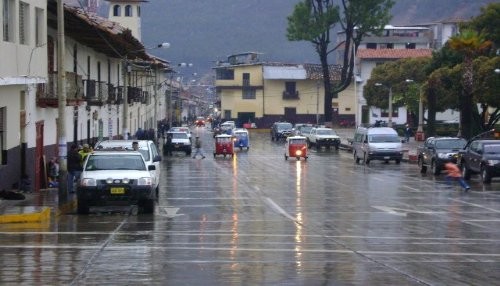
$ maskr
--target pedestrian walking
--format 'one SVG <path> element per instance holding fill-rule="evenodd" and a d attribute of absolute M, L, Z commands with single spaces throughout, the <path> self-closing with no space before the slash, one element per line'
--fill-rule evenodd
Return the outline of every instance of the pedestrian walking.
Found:
<path fill-rule="evenodd" d="M 57 181 L 57 179 L 59 175 L 59 166 L 58 159 L 55 157 L 53 157 L 49 162 L 49 173 L 48 177 L 49 177 L 51 181 Z"/>
<path fill-rule="evenodd" d="M 202 143 L 199 137 L 200 136 L 196 136 L 195 141 L 195 152 L 192 158 L 196 158 L 197 155 L 201 155 L 203 160 L 205 157 L 202 151 Z"/>
<path fill-rule="evenodd" d="M 172 142 L 172 135 L 171 133 L 167 133 L 166 143 L 164 145 L 163 153 L 168 156 L 172 156 L 172 151 L 173 147 Z"/>
<path fill-rule="evenodd" d="M 406 124 L 404 132 L 405 138 L 405 142 L 408 143 L 409 143 L 410 138 L 412 134 L 412 131 L 409 125 L 407 124 Z"/>
<path fill-rule="evenodd" d="M 73 144 L 70 149 L 70 150 L 67 155 L 67 170 L 68 168 L 67 184 L 68 192 L 70 193 L 74 193 L 74 184 L 75 180 L 78 180 L 82 171 L 81 156 L 79 152 L 78 151 L 78 146 L 75 144 Z"/>
<path fill-rule="evenodd" d="M 452 180 L 457 181 L 459 182 L 462 188 L 466 191 L 470 190 L 470 186 L 466 183 L 461 174 L 461 172 L 457 165 L 453 163 L 449 162 L 445 164 L 445 168 L 448 173 L 446 177 L 447 183 L 450 184 Z"/>

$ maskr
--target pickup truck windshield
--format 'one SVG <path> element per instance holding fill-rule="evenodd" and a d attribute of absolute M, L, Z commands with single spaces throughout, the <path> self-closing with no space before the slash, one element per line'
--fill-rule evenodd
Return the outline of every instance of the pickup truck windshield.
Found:
<path fill-rule="evenodd" d="M 118 155 L 98 155 L 90 156 L 85 167 L 86 171 L 111 170 L 147 170 L 143 160 L 141 156 L 135 155 L 120 154 Z"/>
<path fill-rule="evenodd" d="M 335 131 L 331 130 L 317 130 L 317 134 L 320 135 L 337 135 Z"/>

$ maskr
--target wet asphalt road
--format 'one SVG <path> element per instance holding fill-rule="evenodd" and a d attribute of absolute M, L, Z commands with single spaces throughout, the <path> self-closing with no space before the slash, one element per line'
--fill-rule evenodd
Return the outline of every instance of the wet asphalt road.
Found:
<path fill-rule="evenodd" d="M 472 190 L 467 193 L 445 184 L 443 176 L 421 176 L 416 165 L 374 162 L 367 166 L 355 164 L 351 153 L 344 151 L 311 151 L 308 161 L 284 160 L 283 143 L 271 142 L 268 133 L 252 133 L 250 150 L 236 153 L 234 158 L 212 157 L 213 139 L 206 129 L 196 129 L 204 142 L 205 159 L 192 159 L 179 152 L 163 160 L 162 179 L 158 206 L 154 215 L 136 215 L 133 209 L 106 208 L 89 215 L 68 214 L 53 220 L 50 225 L 0 225 L 0 285 L 55 285 L 343 285 L 498 285 L 500 277 L 500 182 L 496 180 L 485 188 L 476 177 L 470 182 Z"/>

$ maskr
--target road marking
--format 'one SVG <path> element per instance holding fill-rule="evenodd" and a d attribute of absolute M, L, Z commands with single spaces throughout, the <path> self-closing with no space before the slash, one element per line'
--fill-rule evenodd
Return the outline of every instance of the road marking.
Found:
<path fill-rule="evenodd" d="M 271 199 L 268 197 L 266 197 L 266 200 L 269 205 L 279 213 L 293 221 L 296 221 L 296 219 L 288 213 L 278 205 Z"/>
<path fill-rule="evenodd" d="M 372 207 L 388 213 L 400 216 L 407 216 L 408 213 L 427 214 L 445 214 L 449 212 L 444 211 L 423 211 L 408 209 L 394 207 L 384 206 L 372 206 Z"/>
<path fill-rule="evenodd" d="M 159 212 L 158 215 L 170 218 L 173 218 L 178 216 L 182 216 L 184 214 L 177 214 L 180 208 L 170 207 L 158 207 Z"/>
<path fill-rule="evenodd" d="M 450 199 L 453 201 L 459 202 L 465 204 L 473 206 L 487 210 L 497 213 L 500 213 L 500 210 L 492 209 L 481 205 L 468 202 L 458 199 Z"/>

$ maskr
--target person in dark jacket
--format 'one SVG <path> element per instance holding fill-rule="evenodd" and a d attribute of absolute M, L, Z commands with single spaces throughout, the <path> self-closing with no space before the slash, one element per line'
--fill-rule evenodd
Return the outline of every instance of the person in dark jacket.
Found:
<path fill-rule="evenodd" d="M 70 193 L 74 193 L 74 184 L 75 180 L 78 180 L 83 169 L 82 170 L 81 160 L 81 156 L 79 152 L 78 151 L 78 146 L 75 144 L 73 144 L 70 150 L 67 155 L 68 182 L 67 186 L 69 194 Z"/>

